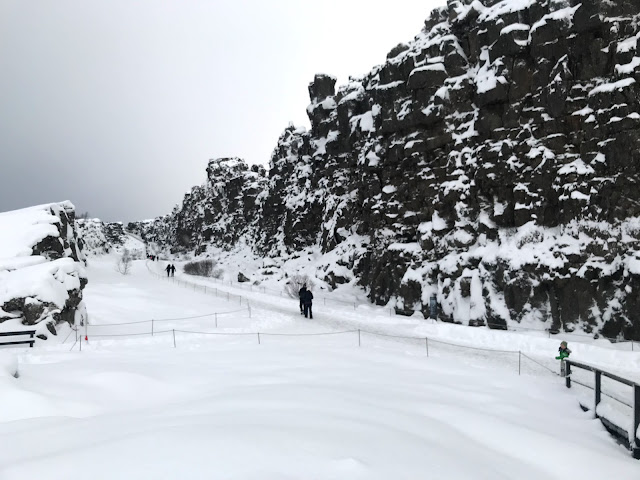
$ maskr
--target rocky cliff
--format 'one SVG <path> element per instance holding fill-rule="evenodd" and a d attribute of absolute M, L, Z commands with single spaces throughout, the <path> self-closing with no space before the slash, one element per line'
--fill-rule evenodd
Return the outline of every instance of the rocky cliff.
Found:
<path fill-rule="evenodd" d="M 336 89 L 333 77 L 319 74 L 309 86 L 311 102 L 307 109 L 312 129 L 288 127 L 279 139 L 271 159 L 268 175 L 237 160 L 212 161 L 208 169 L 208 183 L 193 190 L 170 216 L 157 220 L 146 236 L 179 249 L 202 252 L 208 243 L 227 247 L 244 240 L 262 255 L 283 256 L 312 245 L 339 258 L 339 264 L 354 274 L 376 304 L 393 304 L 399 313 L 428 312 L 431 296 L 436 295 L 441 319 L 502 329 L 515 322 L 568 330 L 578 329 L 640 340 L 640 192 L 638 188 L 640 152 L 640 7 L 635 0 L 449 0 L 447 6 L 433 11 L 421 33 L 411 42 L 391 49 L 384 64 Z"/>
<path fill-rule="evenodd" d="M 124 245 L 127 237 L 125 233 L 123 224 L 119 222 L 104 222 L 99 219 L 95 218 L 93 219 L 77 219 L 76 224 L 77 230 L 83 252 L 85 256 L 94 255 L 102 255 L 110 253 L 114 248 Z"/>
<path fill-rule="evenodd" d="M 83 267 L 84 256 L 81 250 L 81 241 L 76 230 L 74 206 L 67 202 L 39 206 L 0 214 L 0 294 L 0 330 L 22 330 L 21 325 L 35 326 L 38 338 L 46 339 L 49 334 L 56 334 L 56 325 L 62 322 L 81 323 L 86 317 L 86 311 L 82 299 L 82 291 L 88 282 Z"/>

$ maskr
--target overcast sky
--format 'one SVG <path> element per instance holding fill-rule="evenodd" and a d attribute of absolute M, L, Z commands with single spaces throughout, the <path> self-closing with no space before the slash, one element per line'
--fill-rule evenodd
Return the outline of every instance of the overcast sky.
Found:
<path fill-rule="evenodd" d="M 233 1 L 159 0 L 0 0 L 0 211 L 68 199 L 78 210 L 106 220 L 138 220 L 168 213 L 190 187 L 204 182 L 207 159 L 233 155 L 267 166 L 278 136 L 290 121 L 308 126 L 305 109 L 309 102 L 307 86 L 317 72 L 337 75 L 339 84 L 345 83 L 350 75 L 361 75 L 384 61 L 387 52 L 398 43 L 409 41 L 418 33 L 431 10 L 447 0 L 237 0 Z"/>

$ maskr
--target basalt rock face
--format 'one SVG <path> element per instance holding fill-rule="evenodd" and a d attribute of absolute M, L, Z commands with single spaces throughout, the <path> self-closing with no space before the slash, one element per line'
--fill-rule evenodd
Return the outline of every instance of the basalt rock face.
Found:
<path fill-rule="evenodd" d="M 0 213 L 0 228 L 3 233 L 0 242 L 0 330 L 16 330 L 16 324 L 35 326 L 38 338 L 46 339 L 50 333 L 56 335 L 56 325 L 62 322 L 81 323 L 87 318 L 82 292 L 87 283 L 83 265 L 82 241 L 77 232 L 74 207 L 69 201 Z"/>
<path fill-rule="evenodd" d="M 259 195 L 263 194 L 266 181 L 265 168 L 256 166 L 249 167 L 243 160 L 236 158 L 223 158 L 210 161 L 207 168 L 207 183 L 194 187 L 186 194 L 182 203 L 170 215 L 143 222 L 132 222 L 126 226 L 129 231 L 138 235 L 147 243 L 167 248 L 173 253 L 190 251 L 199 254 L 209 245 L 225 247 L 235 244 L 249 232 L 251 226 L 257 222 Z"/>
<path fill-rule="evenodd" d="M 125 242 L 126 236 L 124 229 L 123 224 L 119 222 L 104 222 L 99 219 L 77 219 L 76 224 L 84 255 L 101 255 L 110 253 L 114 247 L 122 246 Z"/>
<path fill-rule="evenodd" d="M 607 335 L 640 339 L 640 190 L 638 186 L 640 159 L 640 6 L 633 0 L 450 0 L 447 6 L 433 12 L 415 41 L 394 47 L 383 65 L 335 90 L 335 78 L 318 74 L 309 88 L 311 130 L 288 127 L 273 152 L 267 181 L 247 181 L 262 192 L 250 195 L 257 219 L 247 221 L 246 210 L 219 193 L 220 204 L 203 194 L 183 204 L 185 240 L 181 245 L 198 248 L 206 241 L 229 246 L 251 231 L 250 242 L 260 254 L 282 255 L 310 246 L 320 246 L 323 252 L 351 252 L 343 262 L 379 305 L 392 302 L 399 313 L 428 312 L 431 295 L 436 295 L 441 319 L 504 329 L 516 321 L 533 327 L 571 330 L 577 327 Z M 221 232 L 208 228 L 204 216 L 240 218 L 226 224 L 232 230 Z"/>

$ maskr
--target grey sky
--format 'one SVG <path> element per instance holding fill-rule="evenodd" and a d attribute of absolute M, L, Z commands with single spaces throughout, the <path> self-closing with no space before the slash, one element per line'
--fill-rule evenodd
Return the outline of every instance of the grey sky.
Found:
<path fill-rule="evenodd" d="M 308 126 L 305 108 L 309 104 L 307 86 L 317 72 L 334 74 L 340 84 L 384 61 L 386 53 L 399 42 L 413 39 L 433 7 L 444 4 L 446 0 L 406 0 L 384 1 L 339 0 L 145 1 L 121 0 L 0 0 L 0 211 L 69 198 L 79 210 L 107 220 L 132 220 L 167 214 L 191 186 L 204 182 L 207 159 L 225 156 L 239 156 L 251 163 L 267 164 L 278 137 L 289 121 Z"/>

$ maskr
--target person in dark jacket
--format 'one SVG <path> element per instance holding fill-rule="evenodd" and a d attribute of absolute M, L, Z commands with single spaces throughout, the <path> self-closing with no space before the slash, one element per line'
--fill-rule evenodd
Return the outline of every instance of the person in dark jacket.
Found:
<path fill-rule="evenodd" d="M 173 277 L 175 274 L 175 269 L 176 271 L 175 265 L 172 264 L 171 267 L 171 276 Z"/>
<path fill-rule="evenodd" d="M 312 312 L 312 303 L 313 295 L 311 291 L 306 288 L 301 297 L 302 303 L 303 303 L 304 313 L 305 318 L 313 319 Z"/>
<path fill-rule="evenodd" d="M 169 277 L 171 272 L 171 264 L 168 264 L 165 269 L 167 273 L 168 278 Z"/>
<path fill-rule="evenodd" d="M 305 283 L 299 291 L 300 309 L 300 313 L 303 314 L 304 314 L 303 296 L 304 292 L 308 291 L 307 290 L 306 285 Z"/>

